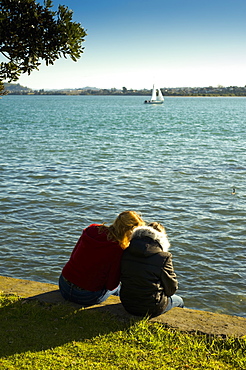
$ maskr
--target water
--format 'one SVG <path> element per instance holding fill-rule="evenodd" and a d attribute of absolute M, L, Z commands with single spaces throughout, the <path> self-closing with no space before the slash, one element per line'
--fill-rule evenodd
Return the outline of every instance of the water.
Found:
<path fill-rule="evenodd" d="M 0 101 L 1 136 L 0 177 L 0 239 L 0 275 L 56 283 L 61 270 L 84 227 L 93 222 L 112 222 L 120 211 L 131 209 L 141 213 L 146 221 L 159 221 L 165 225 L 170 240 L 175 270 L 179 281 L 179 293 L 184 299 L 186 307 L 242 316 L 246 317 L 245 231 L 246 211 L 245 203 L 246 153 L 245 149 L 246 137 L 246 98 L 167 98 L 162 106 L 143 105 L 144 97 L 82 96 L 5 96 Z M 231 194 L 234 186 L 236 193 Z"/>

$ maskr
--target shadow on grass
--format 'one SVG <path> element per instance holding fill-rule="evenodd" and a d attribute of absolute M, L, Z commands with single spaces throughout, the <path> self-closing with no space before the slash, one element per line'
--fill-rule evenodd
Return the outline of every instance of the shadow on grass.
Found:
<path fill-rule="evenodd" d="M 7 302 L 0 310 L 0 357 L 8 356 L 29 351 L 33 352 L 45 350 L 60 346 L 73 341 L 84 341 L 113 332 L 125 329 L 138 319 L 124 320 L 118 319 L 110 313 L 105 311 L 105 307 L 93 307 L 84 309 L 66 302 L 62 302 L 56 292 L 42 294 L 44 302 L 36 299 L 22 299 L 11 303 Z M 109 305 L 111 309 L 116 312 L 122 309 L 121 303 Z M 57 302 L 54 298 L 54 294 L 57 295 Z M 40 296 L 32 297 L 33 298 L 40 298 Z"/>

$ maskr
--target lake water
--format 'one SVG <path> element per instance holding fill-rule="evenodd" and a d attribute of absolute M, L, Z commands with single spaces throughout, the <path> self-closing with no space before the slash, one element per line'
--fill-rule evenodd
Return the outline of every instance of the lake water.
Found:
<path fill-rule="evenodd" d="M 1 147 L 0 166 L 0 275 L 52 283 L 57 283 L 59 275 L 84 227 L 93 222 L 112 222 L 120 211 L 132 209 L 139 212 L 146 221 L 158 221 L 164 224 L 170 239 L 174 265 L 179 281 L 178 294 L 183 297 L 186 307 L 242 316 L 246 317 L 246 188 L 246 98 L 211 98 L 167 97 L 162 106 L 142 104 L 146 97 L 88 96 L 5 96 L 0 101 L 0 143 Z"/>

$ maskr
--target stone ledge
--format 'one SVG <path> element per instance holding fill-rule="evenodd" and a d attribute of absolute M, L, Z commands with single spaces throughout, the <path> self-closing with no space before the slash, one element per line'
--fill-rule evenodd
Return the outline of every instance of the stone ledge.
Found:
<path fill-rule="evenodd" d="M 246 318 L 215 313 L 204 311 L 178 308 L 174 308 L 168 312 L 152 319 L 149 321 L 161 323 L 167 327 L 190 333 L 199 333 L 213 336 L 213 335 L 225 337 L 228 336 L 241 337 L 246 335 Z M 38 282 L 20 279 L 16 279 L 8 277 L 0 276 L 0 291 L 6 294 L 15 294 L 23 298 L 30 299 L 36 299 L 42 302 L 55 303 L 67 303 L 61 296 L 57 285 Z M 111 296 L 106 301 L 99 305 L 97 305 L 87 308 L 89 310 L 106 311 L 119 318 L 128 320 L 133 317 L 125 311 L 118 297 Z M 80 306 L 76 304 L 71 304 L 76 308 L 80 308 Z"/>

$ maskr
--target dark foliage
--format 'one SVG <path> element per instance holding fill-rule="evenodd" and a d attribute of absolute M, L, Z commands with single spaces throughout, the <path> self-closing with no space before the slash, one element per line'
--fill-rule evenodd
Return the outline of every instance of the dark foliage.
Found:
<path fill-rule="evenodd" d="M 84 28 L 78 23 L 72 21 L 73 12 L 65 6 L 59 5 L 57 12 L 51 10 L 53 5 L 51 0 L 45 0 L 43 6 L 38 3 L 34 0 L 0 0 L 0 51 L 8 61 L 0 63 L 0 80 L 16 81 L 21 73 L 30 73 L 41 65 L 40 60 L 44 60 L 47 65 L 53 64 L 58 58 L 70 56 L 73 61 L 77 61 L 83 52 L 82 44 L 86 35 Z"/>

